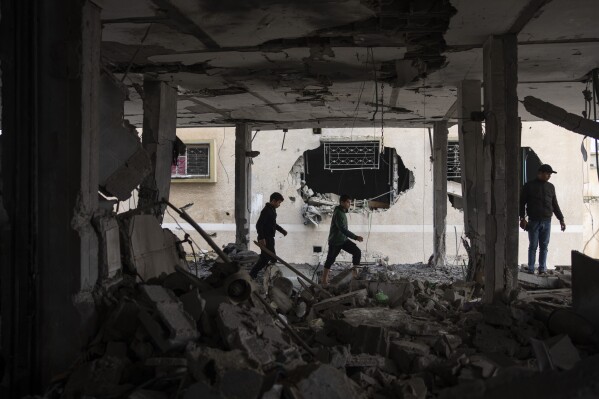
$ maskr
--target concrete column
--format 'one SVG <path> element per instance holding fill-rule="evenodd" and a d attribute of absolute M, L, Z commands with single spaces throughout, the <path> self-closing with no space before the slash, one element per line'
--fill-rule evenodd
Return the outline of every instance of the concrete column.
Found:
<path fill-rule="evenodd" d="M 481 82 L 477 80 L 459 81 L 458 88 L 457 110 L 458 114 L 458 129 L 460 154 L 461 179 L 464 222 L 464 231 L 470 246 L 468 268 L 469 272 L 468 279 L 477 281 L 482 283 L 484 271 L 485 235 L 485 226 L 486 210 L 484 202 L 484 174 L 483 139 L 481 122 L 471 121 L 471 113 L 481 111 Z"/>
<path fill-rule="evenodd" d="M 447 159 L 448 129 L 446 121 L 434 122 L 433 141 L 433 177 L 434 193 L 433 197 L 434 217 L 434 254 L 433 263 L 435 267 L 444 266 L 446 262 L 446 237 L 447 199 Z"/>
<path fill-rule="evenodd" d="M 249 243 L 249 232 L 251 197 L 251 159 L 246 154 L 251 148 L 251 127 L 246 124 L 236 124 L 235 139 L 235 210 L 236 232 L 236 244 L 248 247 Z"/>
<path fill-rule="evenodd" d="M 484 302 L 494 302 L 511 293 L 517 283 L 518 253 L 518 215 L 520 139 L 520 124 L 518 116 L 517 79 L 517 37 L 513 34 L 499 36 L 492 36 L 485 42 L 483 50 L 484 66 L 484 101 L 486 134 L 484 140 L 486 221 L 485 226 L 486 249 L 485 254 L 485 287 Z"/>
<path fill-rule="evenodd" d="M 28 393 L 40 393 L 52 377 L 68 371 L 95 330 L 95 309 L 91 291 L 98 278 L 98 241 L 91 224 L 98 202 L 98 105 L 101 29 L 99 8 L 89 1 L 7 0 L 2 2 L 2 35 L 3 53 L 2 72 L 3 82 L 2 187 L 9 226 L 2 238 L 2 344 L 8 374 L 0 389 L 0 397 L 21 397 Z"/>
<path fill-rule="evenodd" d="M 144 85 L 144 100 L 143 105 L 144 111 L 143 124 L 142 143 L 152 162 L 152 170 L 144 179 L 140 185 L 139 198 L 139 206 L 149 205 L 164 198 L 169 199 L 171 176 L 171 167 L 173 156 L 172 150 L 176 137 L 177 107 L 177 90 L 160 81 L 153 81 L 145 80 Z M 163 206 L 158 216 L 161 221 L 164 211 Z"/>

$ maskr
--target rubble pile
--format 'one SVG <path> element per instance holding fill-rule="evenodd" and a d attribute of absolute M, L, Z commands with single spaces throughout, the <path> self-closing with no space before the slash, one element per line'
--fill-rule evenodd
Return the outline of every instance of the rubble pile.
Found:
<path fill-rule="evenodd" d="M 198 226 L 216 254 L 208 271 L 200 278 L 186 265 L 179 241 L 174 243 L 170 232 L 155 227 L 151 219 L 132 214 L 120 219 L 123 254 L 123 273 L 113 276 L 110 284 L 95 292 L 100 330 L 68 374 L 58 377 L 46 397 L 132 398 L 136 399 L 197 398 L 235 399 L 240 398 L 293 399 L 316 398 L 499 398 L 509 391 L 513 397 L 522 397 L 521 392 L 531 392 L 530 381 L 535 381 L 546 398 L 599 396 L 599 335 L 594 325 L 570 307 L 572 293 L 569 287 L 549 289 L 538 287 L 517 290 L 502 304 L 482 304 L 482 289 L 475 282 L 455 281 L 448 283 L 400 277 L 392 273 L 354 273 L 355 269 L 336 269 L 327 288 L 321 286 L 279 257 L 279 264 L 267 267 L 260 286 L 246 273 L 257 255 L 234 245 L 218 248 Z M 282 273 L 283 266 L 298 278 L 294 281 Z"/>
<path fill-rule="evenodd" d="M 532 303 L 524 290 L 511 305 L 482 305 L 477 296 L 480 290 L 472 283 L 438 284 L 416 280 L 371 281 L 354 279 L 350 270 L 336 274 L 327 290 L 299 279 L 303 288 L 297 289 L 273 267 L 264 275 L 265 287 L 260 289 L 247 279 L 253 293 L 240 297 L 226 282 L 225 263 L 216 263 L 209 278 L 200 279 L 179 268 L 176 272 L 141 283 L 125 278 L 121 284 L 102 297 L 101 309 L 105 320 L 99 333 L 79 362 L 62 384 L 61 393 L 65 397 L 194 398 L 356 398 L 379 397 L 420 398 L 486 397 L 497 390 L 496 380 L 519 381 L 517 377 L 538 378 L 550 371 L 558 378 L 576 378 L 572 373 L 583 363 L 585 369 L 598 363 L 596 331 L 568 331 L 569 311 Z M 244 270 L 231 274 L 240 277 Z"/>

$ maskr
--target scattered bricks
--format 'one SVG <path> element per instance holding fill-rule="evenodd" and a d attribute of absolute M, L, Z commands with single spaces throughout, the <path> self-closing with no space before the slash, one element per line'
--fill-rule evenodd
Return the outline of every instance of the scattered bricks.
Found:
<path fill-rule="evenodd" d="M 554 366 L 563 370 L 571 370 L 581 359 L 579 352 L 567 335 L 560 335 L 547 340 L 545 343 L 549 349 L 549 355 Z"/>
<path fill-rule="evenodd" d="M 479 324 L 476 329 L 476 335 L 473 342 L 474 346 L 482 352 L 484 353 L 493 352 L 497 352 L 504 353 L 510 356 L 514 356 L 519 347 L 518 343 L 514 340 L 508 337 L 505 331 L 493 327 L 486 324 Z"/>
<path fill-rule="evenodd" d="M 228 399 L 257 399 L 260 395 L 264 378 L 262 374 L 250 369 L 246 369 L 244 370 L 230 370 L 218 376 L 218 389 L 222 395 Z"/>
<path fill-rule="evenodd" d="M 284 339 L 280 329 L 275 326 L 271 316 L 255 308 L 248 309 L 227 303 L 221 303 L 218 308 L 217 317 L 217 325 L 223 340 L 227 349 L 240 349 L 246 353 L 249 359 L 262 366 L 266 366 L 276 361 L 278 354 L 287 349 L 294 346 Z"/>
<path fill-rule="evenodd" d="M 290 381 L 295 381 L 295 390 L 298 395 L 289 395 L 285 394 L 285 397 L 302 398 L 307 399 L 311 398 L 346 399 L 358 398 L 362 395 L 360 387 L 343 373 L 329 365 L 323 364 L 310 364 L 308 365 L 299 367 L 292 372 L 289 376 Z"/>
<path fill-rule="evenodd" d="M 183 305 L 184 310 L 193 318 L 196 322 L 200 320 L 201 316 L 205 310 L 206 302 L 200 295 L 198 289 L 196 288 L 180 296 L 179 298 Z"/>
<path fill-rule="evenodd" d="M 483 318 L 484 322 L 494 326 L 508 327 L 512 325 L 511 311 L 509 307 L 500 305 L 486 305 L 482 310 Z"/>

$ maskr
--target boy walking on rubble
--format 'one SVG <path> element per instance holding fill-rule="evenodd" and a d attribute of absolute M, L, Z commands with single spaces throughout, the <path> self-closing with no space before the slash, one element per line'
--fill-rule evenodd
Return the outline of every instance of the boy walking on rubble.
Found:
<path fill-rule="evenodd" d="M 286 236 L 288 232 L 276 223 L 277 214 L 276 210 L 284 200 L 284 198 L 278 191 L 271 194 L 270 199 L 261 212 L 256 225 L 258 236 L 258 242 L 263 245 L 272 252 L 275 253 L 275 234 L 277 230 Z M 251 270 L 249 275 L 254 279 L 256 279 L 259 272 L 270 262 L 276 261 L 276 259 L 267 254 L 266 254 L 263 249 L 258 260 Z"/>
<path fill-rule="evenodd" d="M 351 200 L 349 196 L 344 194 L 339 199 L 339 205 L 335 207 L 332 219 L 328 241 L 329 245 L 327 258 L 325 262 L 324 267 L 321 284 L 324 286 L 328 285 L 328 279 L 330 268 L 335 261 L 341 249 L 351 254 L 354 267 L 360 265 L 361 251 L 354 242 L 349 239 L 355 240 L 359 242 L 363 242 L 363 237 L 356 235 L 348 230 L 347 218 L 346 215 L 351 205 Z"/>

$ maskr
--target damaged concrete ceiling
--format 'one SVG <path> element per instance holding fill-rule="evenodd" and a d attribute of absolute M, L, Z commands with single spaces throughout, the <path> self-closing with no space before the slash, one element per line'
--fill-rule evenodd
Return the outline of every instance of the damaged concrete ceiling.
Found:
<path fill-rule="evenodd" d="M 169 82 L 179 89 L 178 126 L 227 125 L 246 120 L 259 127 L 369 126 L 374 115 L 379 125 L 382 116 L 386 126 L 422 126 L 423 122 L 441 119 L 448 113 L 456 98 L 455 82 L 465 79 L 482 79 L 482 44 L 491 34 L 518 33 L 519 49 L 519 98 L 533 95 L 579 115 L 584 108 L 582 92 L 587 74 L 599 64 L 599 8 L 594 0 L 373 0 L 257 0 L 241 2 L 230 0 L 211 1 L 205 0 L 101 0 L 103 27 L 102 57 L 106 67 L 130 85 L 130 98 L 126 105 L 126 116 L 133 124 L 142 125 L 141 84 L 144 76 Z M 523 120 L 536 120 L 521 106 L 520 113 Z"/>

